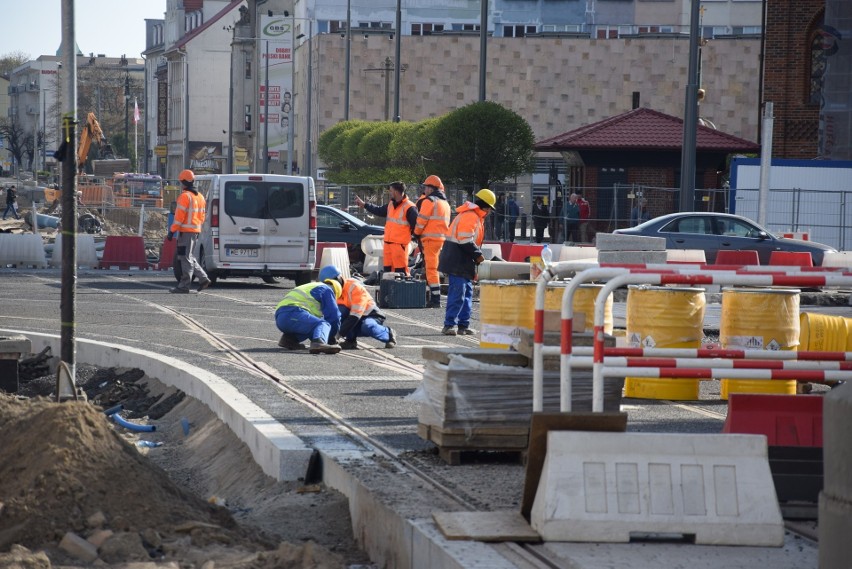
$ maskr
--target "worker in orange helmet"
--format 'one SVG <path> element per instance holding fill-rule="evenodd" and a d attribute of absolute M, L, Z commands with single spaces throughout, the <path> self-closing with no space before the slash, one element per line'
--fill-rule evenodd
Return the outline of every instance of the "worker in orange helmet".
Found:
<path fill-rule="evenodd" d="M 194 187 L 195 176 L 193 170 L 185 169 L 179 175 L 179 179 L 183 187 L 182 193 L 178 196 L 174 219 L 167 236 L 170 242 L 177 233 L 176 254 L 182 270 L 180 280 L 176 287 L 172 288 L 169 292 L 186 294 L 200 292 L 210 285 L 211 281 L 194 256 L 197 242 L 206 214 L 206 199 Z M 199 282 L 197 290 L 190 289 L 194 274 L 198 276 Z"/>
<path fill-rule="evenodd" d="M 376 305 L 369 292 L 359 280 L 354 278 L 344 279 L 339 269 L 333 265 L 327 265 L 319 271 L 319 280 L 328 283 L 335 282 L 342 285 L 342 291 L 337 301 L 341 316 L 340 335 L 341 339 L 340 346 L 343 350 L 352 350 L 358 348 L 357 337 L 371 337 L 383 343 L 385 348 L 389 349 L 396 346 L 396 339 L 394 331 L 385 324 L 386 317 Z"/>
<path fill-rule="evenodd" d="M 451 224 L 445 244 L 441 251 L 439 262 L 439 270 L 448 275 L 448 290 L 444 326 L 441 332 L 445 335 L 473 335 L 474 331 L 469 327 L 472 311 L 473 280 L 476 276 L 477 267 L 484 259 L 481 249 L 485 233 L 484 221 L 488 214 L 494 209 L 497 199 L 494 193 L 488 189 L 481 189 L 475 194 L 473 202 L 466 202 L 456 209 L 457 215 Z"/>
<path fill-rule="evenodd" d="M 419 239 L 425 264 L 425 272 L 430 294 L 429 308 L 441 308 L 440 300 L 441 284 L 438 270 L 439 256 L 448 233 L 451 214 L 451 209 L 443 190 L 444 186 L 440 178 L 435 175 L 430 175 L 422 182 L 425 190 L 424 199 L 418 201 L 418 214 L 416 226 L 414 230 L 414 236 Z"/>
<path fill-rule="evenodd" d="M 385 226 L 383 256 L 383 267 L 385 272 L 399 272 L 409 275 L 408 260 L 408 249 L 417 220 L 417 212 L 413 203 L 407 198 L 405 184 L 400 181 L 389 184 L 390 200 L 387 204 L 379 206 L 366 202 L 356 195 L 354 200 L 358 206 L 372 214 L 386 218 Z"/>

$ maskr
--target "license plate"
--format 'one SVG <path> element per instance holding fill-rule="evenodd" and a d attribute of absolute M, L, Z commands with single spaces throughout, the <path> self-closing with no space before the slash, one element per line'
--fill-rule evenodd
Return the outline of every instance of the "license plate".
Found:
<path fill-rule="evenodd" d="M 259 257 L 259 249 L 243 248 L 229 248 L 225 251 L 227 256 L 238 257 Z"/>

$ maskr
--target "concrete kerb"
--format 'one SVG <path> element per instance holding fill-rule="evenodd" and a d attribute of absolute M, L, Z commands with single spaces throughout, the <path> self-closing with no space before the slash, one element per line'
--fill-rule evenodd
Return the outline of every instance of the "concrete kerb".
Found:
<path fill-rule="evenodd" d="M 355 537 L 373 561 L 382 566 L 404 569 L 459 569 L 477 567 L 500 569 L 514 567 L 489 544 L 469 541 L 451 541 L 444 538 L 432 520 L 424 517 L 434 511 L 456 511 L 462 508 L 450 500 L 424 490 L 421 480 L 402 472 L 393 472 L 364 458 L 364 453 L 350 449 L 321 449 L 324 483 L 347 497 Z M 77 362 L 106 367 L 130 367 L 142 369 L 148 375 L 176 388 L 206 404 L 249 448 L 255 461 L 268 476 L 280 481 L 294 481 L 304 477 L 313 449 L 305 446 L 300 439 L 220 377 L 171 357 L 127 346 L 90 340 L 76 339 Z M 0 329 L 0 334 L 21 335 L 28 337 L 35 353 L 49 346 L 54 354 L 60 351 L 60 336 L 9 329 Z M 389 488 L 399 493 L 392 506 L 382 498 Z M 356 476 L 355 470 L 371 469 L 369 476 Z"/>

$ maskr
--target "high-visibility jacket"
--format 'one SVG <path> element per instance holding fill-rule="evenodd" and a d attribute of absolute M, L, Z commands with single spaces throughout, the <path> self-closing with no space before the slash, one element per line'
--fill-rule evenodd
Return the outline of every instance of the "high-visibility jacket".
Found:
<path fill-rule="evenodd" d="M 174 216 L 174 220 L 170 228 L 170 232 L 196 233 L 200 233 L 206 214 L 206 200 L 202 194 L 187 190 L 185 190 L 177 197 L 177 204 Z"/>
<path fill-rule="evenodd" d="M 338 305 L 348 307 L 350 316 L 354 316 L 360 319 L 376 310 L 376 305 L 372 297 L 365 287 L 357 279 L 349 278 L 344 281 L 342 294 L 338 300 Z"/>
<path fill-rule="evenodd" d="M 484 218 L 489 213 L 471 202 L 467 202 L 456 209 L 458 214 L 450 225 L 448 235 L 440 254 L 439 270 L 444 273 L 464 277 L 472 280 L 476 274 L 476 260 L 483 255 L 480 248 L 484 239 Z"/>
<path fill-rule="evenodd" d="M 450 206 L 441 190 L 433 190 L 432 194 L 424 199 L 419 207 L 417 223 L 414 231 L 414 235 L 423 238 L 445 239 L 449 231 L 449 226 L 451 214 Z"/>
<path fill-rule="evenodd" d="M 411 240 L 411 228 L 407 218 L 407 214 L 410 208 L 414 207 L 412 202 L 406 196 L 397 204 L 391 201 L 387 205 L 387 214 L 385 226 L 384 242 L 397 243 L 407 245 Z"/>
<path fill-rule="evenodd" d="M 296 287 L 283 298 L 276 307 L 276 310 L 283 306 L 295 306 L 305 310 L 318 318 L 323 318 L 322 307 L 320 301 L 311 294 L 312 290 L 318 287 L 324 287 L 329 288 L 323 283 L 313 282 Z"/>

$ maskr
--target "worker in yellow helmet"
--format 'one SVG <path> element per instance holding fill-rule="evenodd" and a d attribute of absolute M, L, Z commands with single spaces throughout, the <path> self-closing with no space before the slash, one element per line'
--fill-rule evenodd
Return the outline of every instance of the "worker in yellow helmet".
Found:
<path fill-rule="evenodd" d="M 475 194 L 473 202 L 466 202 L 456 209 L 457 215 L 449 227 L 448 235 L 440 254 L 439 270 L 448 275 L 448 291 L 444 325 L 442 333 L 446 335 L 471 335 L 475 333 L 470 327 L 472 308 L 473 280 L 476 275 L 476 268 L 484 259 L 480 248 L 485 236 L 484 220 L 494 208 L 497 200 L 495 195 L 490 189 L 481 189 Z"/>

